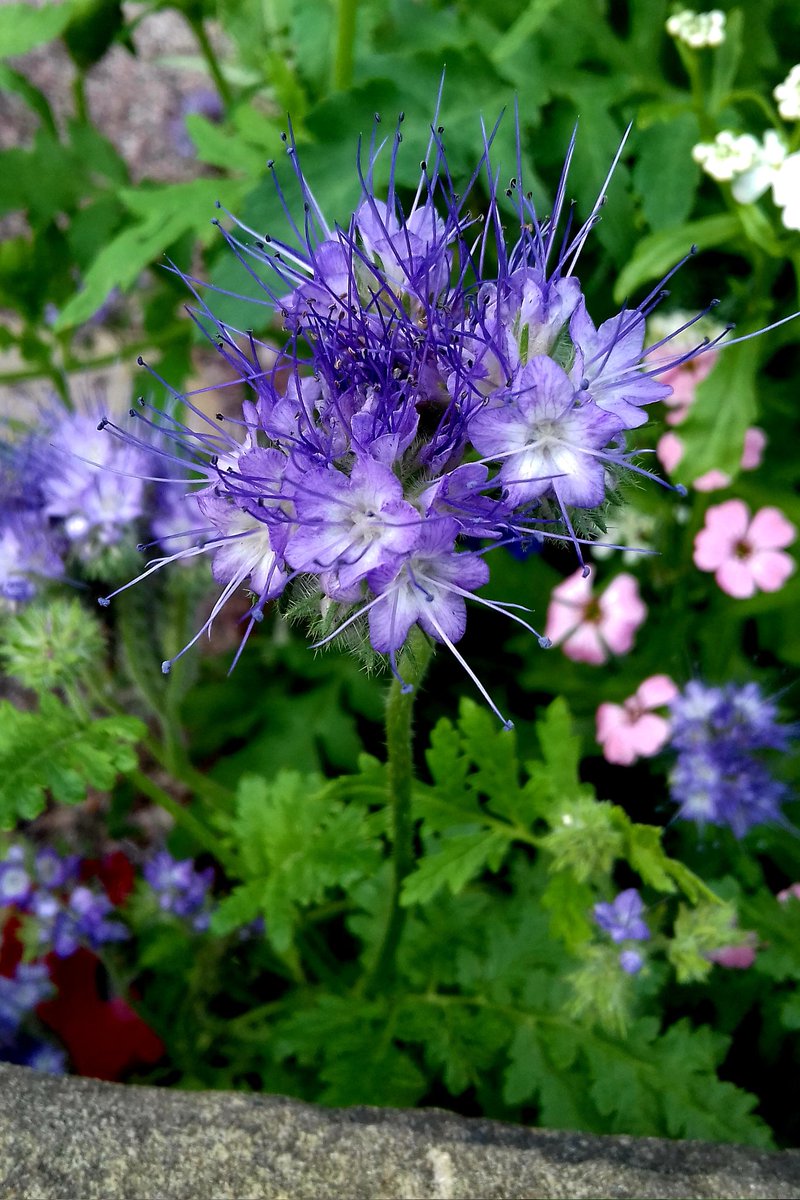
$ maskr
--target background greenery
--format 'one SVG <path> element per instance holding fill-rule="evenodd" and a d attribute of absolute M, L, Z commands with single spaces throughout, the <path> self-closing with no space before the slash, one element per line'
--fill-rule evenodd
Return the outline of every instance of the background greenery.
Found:
<path fill-rule="evenodd" d="M 138 1007 L 167 1044 L 167 1059 L 149 1077 L 182 1086 L 264 1088 L 332 1103 L 438 1104 L 556 1127 L 789 1144 L 798 1137 L 798 1106 L 779 1081 L 797 1067 L 800 904 L 779 906 L 773 894 L 800 876 L 797 834 L 760 826 L 743 841 L 674 821 L 661 760 L 618 769 L 601 760 L 593 734 L 597 704 L 626 698 L 651 673 L 716 682 L 756 680 L 797 709 L 800 576 L 775 594 L 734 601 L 692 565 L 692 541 L 713 498 L 691 491 L 684 501 L 648 488 L 629 498 L 652 522 L 655 557 L 635 568 L 650 614 L 632 653 L 601 668 L 573 663 L 473 611 L 462 651 L 517 725 L 516 742 L 470 701 L 457 663 L 437 658 L 417 707 L 416 865 L 403 890 L 404 923 L 390 968 L 376 978 L 390 893 L 381 712 L 384 685 L 336 650 L 317 657 L 275 615 L 266 621 L 229 679 L 230 646 L 183 662 L 166 681 L 158 670 L 205 603 L 207 582 L 183 577 L 136 589 L 108 615 L 105 652 L 53 681 L 32 678 L 7 651 L 6 666 L 28 689 L 4 705 L 0 750 L 2 825 L 42 837 L 34 820 L 46 806 L 80 803 L 89 787 L 112 793 L 103 810 L 107 838 L 142 840 L 130 821 L 143 796 L 173 813 L 172 850 L 217 862 L 219 904 L 210 935 L 191 935 L 134 898 L 125 909 L 137 946 L 107 964 L 121 987 L 135 982 Z M 405 112 L 399 184 L 414 187 L 443 70 L 442 120 L 452 177 L 467 180 L 482 149 L 481 119 L 490 127 L 505 107 L 495 158 L 516 173 L 515 104 L 524 177 L 546 214 L 573 127 L 579 132 L 569 187 L 583 216 L 589 212 L 628 123 L 633 127 L 596 232 L 582 258 L 581 281 L 597 322 L 643 293 L 696 242 L 700 252 L 671 283 L 670 309 L 699 309 L 718 296 L 718 316 L 747 332 L 799 308 L 800 235 L 785 230 L 769 198 L 743 207 L 692 162 L 692 146 L 724 128 L 763 133 L 774 87 L 800 59 L 800 11 L 793 0 L 726 5 L 729 35 L 720 49 L 683 54 L 663 30 L 669 9 L 657 0 L 461 0 L 206 0 L 178 4 L 221 105 L 220 120 L 196 113 L 185 118 L 199 170 L 185 183 L 130 182 L 130 166 L 93 123 L 84 81 L 112 47 L 133 49 L 136 26 L 165 5 L 66 0 L 60 4 L 0 6 L 1 84 L 38 117 L 32 142 L 0 152 L 0 213 L 18 218 L 0 249 L 1 349 L 17 357 L 0 378 L 5 416 L 17 419 L 13 386 L 41 379 L 72 404 L 76 371 L 141 354 L 179 391 L 198 367 L 201 337 L 181 311 L 186 292 L 164 259 L 239 296 L 258 293 L 211 223 L 217 200 L 258 231 L 280 228 L 283 218 L 264 162 L 273 157 L 291 196 L 280 137 L 290 113 L 306 175 L 325 214 L 344 222 L 360 196 L 354 150 L 378 111 L 389 128 Z M 724 354 L 681 429 L 686 483 L 714 466 L 732 475 L 731 491 L 755 509 L 773 503 L 800 525 L 796 468 L 799 322 Z M 593 902 L 633 883 L 649 890 L 660 952 L 640 978 L 623 978 L 588 919 Z M 541 623 L 551 589 L 573 566 L 564 554 L 495 560 L 489 595 L 532 606 Z M 25 73 L 25 53 L 60 37 L 75 64 L 74 117 L 62 123 Z M 714 968 L 705 956 L 729 935 L 736 904 L 740 929 L 754 930 L 762 948 L 748 973 Z M 236 326 L 268 333 L 268 309 L 217 294 L 213 311 Z M 764 467 L 738 475 L 744 429 L 757 422 L 770 437 Z M 114 350 L 93 358 L 86 332 L 111 296 Z M 581 832 L 561 846 L 557 836 L 564 806 L 581 814 Z M 242 943 L 236 931 L 262 914 L 267 936 Z M 19 645 L 17 615 L 5 614 L 5 646 Z M 647 426 L 640 444 L 652 447 L 660 430 Z"/>

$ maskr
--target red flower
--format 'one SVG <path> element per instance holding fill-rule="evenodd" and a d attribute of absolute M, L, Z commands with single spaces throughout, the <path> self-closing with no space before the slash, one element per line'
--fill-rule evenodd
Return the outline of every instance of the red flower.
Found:
<path fill-rule="evenodd" d="M 135 1066 L 154 1064 L 166 1052 L 163 1043 L 138 1014 L 121 998 L 103 999 L 98 989 L 99 972 L 103 969 L 99 959 L 88 950 L 81 948 L 65 960 L 49 954 L 46 961 L 58 995 L 38 1006 L 37 1015 L 60 1039 L 67 1050 L 76 1073 L 110 1081 L 118 1080 Z"/>

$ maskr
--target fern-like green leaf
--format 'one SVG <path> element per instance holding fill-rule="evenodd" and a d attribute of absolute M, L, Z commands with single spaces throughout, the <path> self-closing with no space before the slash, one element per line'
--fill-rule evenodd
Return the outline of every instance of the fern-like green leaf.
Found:
<path fill-rule="evenodd" d="M 42 697 L 38 711 L 22 712 L 6 701 L 0 704 L 0 829 L 12 829 L 19 819 L 32 819 L 44 810 L 48 793 L 57 803 L 74 804 L 85 799 L 88 787 L 110 790 L 119 774 L 132 770 L 137 762 L 134 745 L 145 733 L 143 724 L 135 718 L 120 716 L 92 719 L 77 714 L 50 693 Z"/>

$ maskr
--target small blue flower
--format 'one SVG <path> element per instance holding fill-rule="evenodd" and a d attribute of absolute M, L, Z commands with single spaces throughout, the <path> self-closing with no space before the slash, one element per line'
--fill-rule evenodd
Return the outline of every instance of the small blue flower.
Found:
<path fill-rule="evenodd" d="M 189 920 L 196 932 L 206 932 L 210 921 L 209 902 L 209 891 L 214 881 L 214 870 L 210 867 L 200 871 L 195 868 L 192 860 L 175 860 L 166 850 L 158 851 L 143 867 L 143 877 L 155 893 L 161 911 Z"/>
<path fill-rule="evenodd" d="M 625 949 L 620 952 L 619 961 L 622 970 L 631 975 L 636 974 L 641 970 L 644 964 L 644 958 L 636 949 Z"/>
<path fill-rule="evenodd" d="M 604 902 L 596 904 L 593 909 L 595 920 L 599 927 L 607 933 L 615 943 L 620 943 L 629 940 L 647 940 L 650 936 L 649 928 L 642 918 L 643 902 L 637 889 L 630 888 L 623 891 L 610 903 Z"/>
<path fill-rule="evenodd" d="M 7 850 L 5 859 L 0 862 L 0 906 L 24 904 L 30 895 L 32 888 L 32 882 L 26 866 L 24 849 L 18 846 L 12 846 Z"/>
<path fill-rule="evenodd" d="M 0 1045 L 6 1044 L 15 1038 L 22 1022 L 40 1003 L 52 994 L 53 988 L 46 965 L 37 961 L 36 963 L 20 963 L 12 977 L 0 976 Z"/>

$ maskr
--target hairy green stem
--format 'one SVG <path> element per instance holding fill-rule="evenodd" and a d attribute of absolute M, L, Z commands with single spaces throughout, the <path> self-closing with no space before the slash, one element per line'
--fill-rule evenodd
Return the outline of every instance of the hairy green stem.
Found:
<path fill-rule="evenodd" d="M 412 724 L 414 699 L 432 658 L 433 644 L 418 627 L 414 626 L 400 664 L 400 671 L 408 686 L 404 688 L 396 678 L 392 681 L 387 700 L 385 725 L 386 733 L 389 803 L 389 832 L 392 845 L 392 874 L 387 923 L 377 953 L 362 982 L 363 989 L 368 992 L 380 984 L 393 971 L 396 952 L 407 914 L 400 901 L 403 882 L 414 866 L 412 799 L 414 773 Z"/>
<path fill-rule="evenodd" d="M 358 0 L 337 0 L 336 9 L 336 36 L 335 57 L 333 67 L 333 87 L 335 91 L 345 91 L 351 86 L 353 77 L 354 46 Z"/>

